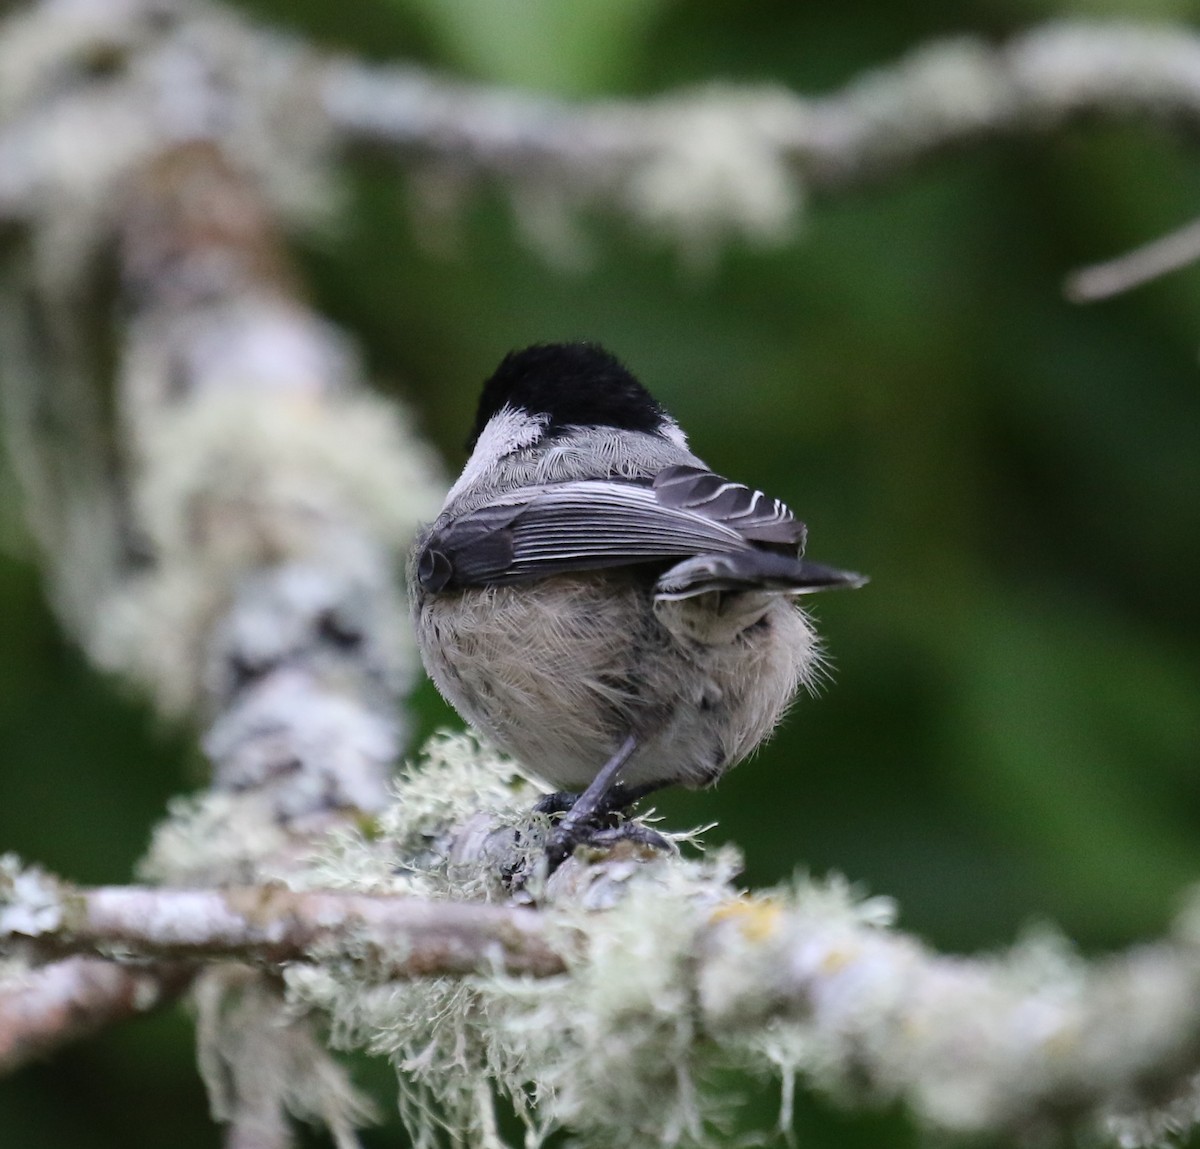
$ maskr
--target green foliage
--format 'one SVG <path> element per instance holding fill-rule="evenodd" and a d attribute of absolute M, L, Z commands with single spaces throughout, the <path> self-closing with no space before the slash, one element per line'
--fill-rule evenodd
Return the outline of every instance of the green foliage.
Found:
<path fill-rule="evenodd" d="M 645 32 L 665 6 L 663 0 L 511 0 L 498 3 L 493 0 L 391 0 L 428 27 L 446 63 L 480 79 L 534 89 L 584 94 L 627 81 L 645 38 Z"/>

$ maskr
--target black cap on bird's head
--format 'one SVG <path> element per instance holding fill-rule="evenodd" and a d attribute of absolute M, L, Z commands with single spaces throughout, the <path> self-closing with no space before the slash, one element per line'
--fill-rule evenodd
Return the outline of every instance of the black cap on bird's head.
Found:
<path fill-rule="evenodd" d="M 612 354 L 593 343 L 540 344 L 507 354 L 493 375 L 484 384 L 468 449 L 472 448 L 490 419 L 506 406 L 536 416 L 545 416 L 550 434 L 569 426 L 599 426 L 650 433 L 660 432 L 671 418 L 643 386 Z"/>

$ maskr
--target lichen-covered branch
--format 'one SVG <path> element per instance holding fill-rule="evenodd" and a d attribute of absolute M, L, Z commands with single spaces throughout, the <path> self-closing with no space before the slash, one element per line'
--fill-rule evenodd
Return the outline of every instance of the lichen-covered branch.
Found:
<path fill-rule="evenodd" d="M 546 941 L 540 916 L 528 908 L 357 894 L 341 891 L 294 891 L 278 886 L 186 890 L 149 887 L 77 888 L 36 873 L 15 874 L 9 889 L 28 891 L 4 906 L 4 891 L 0 887 L 0 948 L 23 938 L 22 955 L 36 960 L 65 955 L 119 956 L 122 961 L 158 961 L 233 960 L 279 970 L 289 963 L 310 960 L 316 954 L 360 964 L 375 977 L 400 978 L 495 971 L 546 976 L 564 971 L 563 959 Z"/>
<path fill-rule="evenodd" d="M 12 186 L 24 176 L 23 255 L 12 262 L 3 314 L 12 351 L 0 357 L 9 438 L 62 617 L 100 664 L 135 677 L 163 709 L 207 724 L 206 747 L 220 788 L 271 794 L 284 819 L 378 806 L 401 738 L 397 715 L 416 663 L 401 623 L 395 580 L 417 522 L 435 511 L 441 487 L 438 465 L 397 407 L 369 395 L 349 342 L 308 306 L 291 267 L 281 229 L 327 199 L 320 126 L 303 52 L 210 5 L 179 0 L 61 0 L 22 8 L 0 25 L 0 167 Z"/>
<path fill-rule="evenodd" d="M 536 849 L 541 827 L 528 813 L 528 793 L 512 782 L 512 766 L 459 739 L 436 743 L 423 767 L 411 771 L 370 836 L 344 836 L 287 887 L 182 890 L 135 888 L 76 889 L 10 863 L 0 903 L 0 946 L 35 957 L 109 954 L 120 960 L 238 960 L 285 977 L 294 1008 L 315 1007 L 331 1019 L 336 1041 L 388 1053 L 396 1061 L 410 1121 L 436 1101 L 463 1140 L 485 1139 L 481 1096 L 541 1094 L 539 1110 L 526 1114 L 542 1134 L 561 1124 L 604 1144 L 637 1135 L 649 1143 L 706 1143 L 722 1099 L 694 1085 L 717 1065 L 776 1069 L 848 1098 L 905 1102 L 932 1129 L 1041 1137 L 1071 1129 L 1151 1129 L 1164 1101 L 1186 1099 L 1200 1070 L 1200 930 L 1191 907 L 1167 939 L 1089 964 L 1052 935 L 1031 936 L 1008 953 L 981 958 L 943 957 L 893 927 L 890 902 L 860 899 L 843 883 L 810 881 L 755 896 L 737 890 L 731 856 L 692 861 L 631 846 L 601 858 L 573 858 L 548 882 L 530 873 L 530 905 L 502 904 L 496 863 Z M 239 983 L 238 995 L 262 993 L 253 979 Z"/>
<path fill-rule="evenodd" d="M 195 712 L 212 723 L 204 741 L 219 789 L 273 796 L 276 815 L 292 820 L 346 809 L 377 809 L 399 745 L 398 710 L 414 669 L 395 581 L 417 523 L 438 500 L 437 466 L 391 407 L 361 391 L 353 356 L 343 338 L 302 302 L 269 205 L 210 140 L 173 148 L 143 170 L 127 192 L 118 220 L 117 247 L 128 316 L 121 335 L 117 381 L 132 496 L 129 512 L 149 560 L 124 580 L 94 624 L 91 647 L 105 663 L 139 675 L 165 708 Z"/>
<path fill-rule="evenodd" d="M 330 207 L 330 164 L 340 147 L 362 145 L 392 153 L 405 165 L 419 200 L 437 216 L 452 212 L 480 176 L 498 181 L 509 193 L 529 238 L 560 254 L 570 210 L 583 205 L 630 216 L 689 251 L 712 249 L 734 234 L 769 243 L 789 236 L 808 193 L 835 194 L 888 178 L 955 149 L 1002 137 L 1045 135 L 1079 119 L 1141 119 L 1194 132 L 1200 121 L 1200 37 L 1190 27 L 1073 21 L 1048 24 L 996 45 L 964 36 L 933 43 L 826 94 L 800 94 L 778 87 L 706 86 L 641 100 L 573 102 L 461 81 L 412 65 L 371 66 L 350 58 L 334 58 L 244 22 L 205 0 L 61 0 L 30 6 L 0 30 L 0 220 L 40 221 L 39 267 L 67 279 L 106 221 L 107 193 L 131 171 L 184 138 L 208 138 L 264 187 L 285 218 L 306 223 Z M 59 81 L 97 58 L 106 62 L 104 82 L 70 86 Z"/>
<path fill-rule="evenodd" d="M 325 69 L 321 101 L 333 127 L 345 138 L 391 150 L 409 163 L 427 162 L 442 177 L 431 184 L 439 194 L 479 173 L 512 185 L 517 203 L 537 196 L 543 210 L 558 192 L 560 206 L 584 203 L 628 214 L 685 243 L 714 242 L 728 232 L 768 241 L 788 235 L 807 192 L 834 194 L 877 182 L 942 156 L 949 150 L 1004 137 L 1043 136 L 1079 119 L 1138 119 L 1195 132 L 1200 125 L 1200 36 L 1188 27 L 1062 22 L 1032 30 L 998 46 L 965 36 L 924 45 L 907 57 L 822 96 L 723 84 L 670 93 L 648 100 L 577 103 L 459 83 L 415 67 L 371 67 L 349 60 Z"/>
<path fill-rule="evenodd" d="M 433 513 L 440 496 L 439 468 L 398 407 L 370 395 L 349 342 L 310 307 L 292 270 L 282 227 L 318 216 L 330 203 L 323 128 L 302 51 L 216 7 L 184 0 L 55 0 L 23 7 L 0 22 L 0 212 L 13 231 L 0 308 L 0 385 L 8 445 L 61 619 L 97 663 L 137 681 L 164 712 L 197 724 L 212 768 L 212 819 L 191 851 L 158 858 L 144 872 L 163 883 L 198 885 L 261 881 L 297 866 L 328 829 L 381 808 L 404 733 L 402 703 L 416 667 L 395 582 L 417 522 Z M 309 1072 L 269 1078 L 210 1071 L 215 1107 L 231 1122 L 230 1143 L 245 1145 L 288 1129 L 287 1113 L 319 1116 L 343 1138 L 361 1110 L 341 1071 L 299 1020 L 287 1027 L 295 1057 Z M 225 1034 L 222 1008 L 212 1009 L 208 1064 L 246 1046 Z M 252 995 L 265 1032 L 284 1007 L 273 984 Z M 108 1013 L 120 1018 L 126 985 L 110 979 Z M 220 1000 L 220 971 L 205 976 L 209 1000 Z M 91 983 L 91 1011 L 103 1015 L 100 983 Z M 60 1010 L 61 1039 L 82 1031 Z M 302 1100 L 292 1089 L 297 1079 L 311 1084 Z"/>
<path fill-rule="evenodd" d="M 0 964 L 0 1077 L 14 1071 L 27 1063 L 49 1055 L 62 1045 L 79 1040 L 116 1023 L 150 1012 L 176 1000 L 188 987 L 196 971 L 192 964 L 119 965 L 111 961 L 74 957 L 6 976 Z"/>

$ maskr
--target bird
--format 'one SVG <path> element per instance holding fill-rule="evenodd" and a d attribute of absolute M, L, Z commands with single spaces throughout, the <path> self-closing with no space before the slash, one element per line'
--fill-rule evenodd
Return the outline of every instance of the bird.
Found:
<path fill-rule="evenodd" d="M 543 781 L 562 790 L 540 808 L 563 813 L 545 845 L 552 871 L 611 814 L 666 785 L 706 787 L 755 750 L 770 735 L 802 687 L 813 688 L 823 665 L 822 647 L 798 598 L 818 590 L 862 586 L 864 576 L 804 559 L 806 527 L 783 502 L 713 472 L 691 449 L 680 425 L 618 359 L 595 342 L 536 344 L 507 354 L 482 388 L 465 466 L 436 520 L 418 534 L 409 565 L 409 596 L 418 648 L 429 676 L 460 717 Z"/>

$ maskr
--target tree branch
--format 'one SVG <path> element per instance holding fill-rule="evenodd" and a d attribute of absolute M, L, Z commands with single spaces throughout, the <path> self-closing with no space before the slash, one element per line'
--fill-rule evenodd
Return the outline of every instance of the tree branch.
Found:
<path fill-rule="evenodd" d="M 437 160 L 460 176 L 479 172 L 519 185 L 550 183 L 579 199 L 685 232 L 690 228 L 723 225 L 765 238 L 781 235 L 804 190 L 832 194 L 871 184 L 961 147 L 1000 137 L 1049 134 L 1076 120 L 1141 118 L 1194 131 L 1200 126 L 1200 38 L 1191 28 L 1074 22 L 1045 25 L 997 47 L 965 37 L 928 44 L 894 65 L 880 68 L 825 96 L 805 96 L 783 90 L 720 85 L 635 101 L 606 100 L 583 104 L 451 81 L 419 68 L 335 62 L 324 71 L 321 103 L 333 127 L 346 141 L 390 149 L 406 160 Z"/>
<path fill-rule="evenodd" d="M 542 910 L 471 902 L 271 887 L 222 890 L 77 889 L 29 871 L 11 874 L 0 907 L 0 946 L 38 956 L 120 954 L 120 961 L 236 960 L 287 975 L 298 1001 L 321 1005 L 335 1020 L 353 1014 L 356 1044 L 383 1044 L 404 981 L 431 1006 L 446 978 L 470 978 L 476 993 L 411 1024 L 402 1040 L 419 1048 L 453 1025 L 454 1009 L 486 1013 L 497 1034 L 485 1048 L 456 1045 L 459 1073 L 486 1075 L 486 1065 L 514 1064 L 509 1089 L 601 1064 L 617 1055 L 603 1045 L 616 1039 L 634 1077 L 660 1054 L 661 1033 L 640 1014 L 678 999 L 694 1002 L 696 1027 L 672 1056 L 681 1072 L 696 1073 L 712 1043 L 741 1065 L 766 1056 L 829 1087 L 907 1102 L 930 1126 L 956 1131 L 1042 1135 L 1152 1106 L 1183 1091 L 1200 1070 L 1200 938 L 1189 910 L 1172 938 L 1088 966 L 1056 940 L 1030 941 L 1006 955 L 977 959 L 942 957 L 888 926 L 886 905 L 855 902 L 843 886 L 808 885 L 786 894 L 746 898 L 727 884 L 728 871 L 673 861 L 642 862 L 630 874 L 628 857 L 588 867 L 572 859 L 557 890 L 546 889 Z M 624 868 L 621 897 L 602 911 L 578 912 L 614 871 Z M 556 978 L 557 988 L 534 1000 L 513 977 Z M 551 1041 L 518 1021 L 533 1001 Z M 371 985 L 387 989 L 374 1007 Z"/>
<path fill-rule="evenodd" d="M 0 1076 L 10 1073 L 31 1061 L 45 1057 L 63 1045 L 90 1036 L 108 1026 L 153 1011 L 176 1000 L 196 974 L 192 964 L 117 965 L 111 961 L 74 957 L 23 973 L 7 982 L 0 976 Z"/>
<path fill-rule="evenodd" d="M 22 227 L 0 309 L 5 432 L 22 480 L 59 616 L 97 663 L 140 682 L 162 710 L 202 724 L 215 787 L 204 832 L 187 841 L 161 833 L 145 874 L 176 885 L 259 881 L 298 865 L 327 830 L 381 807 L 403 734 L 402 706 L 416 660 L 401 625 L 395 577 L 418 521 L 434 512 L 441 488 L 438 465 L 395 407 L 369 396 L 348 342 L 308 306 L 294 276 L 278 220 L 311 220 L 330 200 L 321 162 L 325 139 L 304 52 L 214 6 L 177 0 L 60 1 L 13 11 L 0 26 L 0 215 Z M 363 1111 L 338 1066 L 294 1024 L 292 1071 L 266 1074 L 267 1054 L 229 1036 L 215 1007 L 208 1064 L 244 1054 L 249 1069 L 209 1074 L 235 1142 L 288 1128 L 287 1111 L 317 1117 L 345 1132 Z M 125 1017 L 126 978 L 76 984 L 94 1017 Z M 22 1013 L 44 1044 L 84 1032 L 66 1010 Z M 280 1023 L 283 1002 L 266 986 L 253 1021 L 267 1033 Z"/>
<path fill-rule="evenodd" d="M 358 963 L 380 978 L 410 978 L 436 974 L 461 975 L 499 970 L 515 975 L 550 976 L 564 971 L 564 961 L 545 939 L 541 916 L 527 908 L 322 891 L 294 891 L 279 887 L 239 887 L 216 890 L 188 890 L 135 887 L 79 888 L 38 876 L 39 928 L 31 934 L 5 927 L 5 917 L 17 911 L 0 903 L 0 947 L 24 938 L 20 951 L 28 958 L 43 960 L 67 955 L 120 956 L 122 961 L 160 961 L 233 960 L 278 971 L 290 962 L 311 961 L 314 954 Z"/>
<path fill-rule="evenodd" d="M 955 149 L 1001 137 L 1044 135 L 1078 119 L 1145 119 L 1195 132 L 1200 122 L 1200 39 L 1190 27 L 1064 22 L 1045 25 L 999 46 L 964 37 L 932 43 L 825 96 L 723 85 L 667 93 L 649 100 L 577 103 L 459 81 L 415 66 L 370 66 L 349 58 L 327 58 L 197 0 L 122 0 L 101 20 L 80 0 L 72 21 L 62 19 L 72 3 L 60 1 L 12 17 L 0 37 L 9 47 L 13 115 L 0 128 L 0 219 L 45 221 L 49 209 L 71 202 L 83 219 L 95 218 L 107 191 L 125 175 L 185 138 L 209 138 L 257 179 L 285 214 L 303 221 L 323 199 L 334 144 L 370 146 L 397 154 L 443 213 L 464 185 L 481 176 L 499 179 L 519 203 L 540 208 L 520 213 L 534 236 L 567 206 L 588 204 L 644 221 L 684 244 L 714 244 L 732 232 L 770 242 L 788 236 L 807 191 L 830 195 L 877 182 Z M 75 60 L 103 53 L 128 65 L 100 90 L 58 91 L 50 104 L 34 99 Z M 78 183 L 76 152 L 100 127 L 108 147 L 86 185 Z M 161 65 L 167 56 L 197 61 L 188 87 L 162 81 L 179 73 Z M 213 95 L 232 96 L 244 115 L 223 117 Z M 224 76 L 232 90 L 215 94 L 199 75 Z M 52 20 L 71 30 L 56 37 L 33 34 Z"/>

